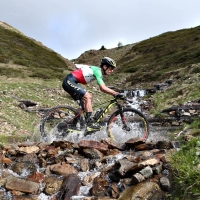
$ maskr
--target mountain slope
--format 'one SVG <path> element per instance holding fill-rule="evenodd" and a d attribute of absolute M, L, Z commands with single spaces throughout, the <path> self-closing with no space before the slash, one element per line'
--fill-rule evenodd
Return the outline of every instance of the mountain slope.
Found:
<path fill-rule="evenodd" d="M 73 68 L 73 63 L 63 57 L 52 50 L 46 47 L 40 42 L 26 36 L 19 31 L 3 22 L 0 22 L 0 60 L 1 66 L 0 71 L 1 75 L 4 75 L 8 77 L 17 77 L 15 76 L 24 77 L 36 77 L 45 79 L 54 78 L 63 78 L 63 71 L 67 69 Z M 19 69 L 15 65 L 20 65 L 21 67 Z M 12 66 L 13 63 L 15 66 L 13 69 Z M 12 72 L 11 69 L 12 68 Z"/>
<path fill-rule="evenodd" d="M 83 54 L 77 58 L 76 62 L 81 63 L 93 63 L 98 64 L 101 58 L 106 55 L 111 57 L 116 60 L 118 66 L 117 73 L 126 73 L 126 82 L 130 82 L 132 85 L 140 83 L 148 83 L 174 78 L 179 78 L 179 73 L 177 73 L 177 70 L 182 70 L 187 72 L 189 66 L 192 64 L 200 63 L 200 26 L 194 28 L 179 30 L 177 31 L 164 33 L 155 37 L 133 44 L 107 50 L 96 50 L 88 51 Z M 197 67 L 192 73 L 200 72 L 200 69 Z"/>

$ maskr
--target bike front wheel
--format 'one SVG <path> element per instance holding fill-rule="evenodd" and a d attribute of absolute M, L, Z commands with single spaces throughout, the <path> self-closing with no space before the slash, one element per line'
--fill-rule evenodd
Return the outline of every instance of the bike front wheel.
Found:
<path fill-rule="evenodd" d="M 144 114 L 140 112 L 140 111 L 133 108 L 123 108 L 122 112 L 123 114 L 121 117 L 120 110 L 115 111 L 108 120 L 107 127 L 108 136 L 115 140 L 123 143 L 132 138 L 136 138 L 140 139 L 144 141 L 148 138 L 149 132 L 149 124 L 147 119 Z"/>
<path fill-rule="evenodd" d="M 58 106 L 50 109 L 47 112 L 43 117 L 40 123 L 40 132 L 43 139 L 43 140 L 47 141 L 51 140 L 58 139 L 64 136 L 68 133 L 70 129 L 76 130 L 80 130 L 84 124 L 83 118 L 79 115 L 78 116 L 77 110 L 69 106 Z"/>

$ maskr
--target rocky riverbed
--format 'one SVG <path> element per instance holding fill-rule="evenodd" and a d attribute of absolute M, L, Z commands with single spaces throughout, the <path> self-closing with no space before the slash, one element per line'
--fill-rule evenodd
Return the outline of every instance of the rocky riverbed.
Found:
<path fill-rule="evenodd" d="M 40 199 L 57 200 L 59 199 L 68 200 L 72 199 L 87 200 L 119 199 L 117 200 L 142 199 L 157 200 L 166 199 L 166 196 L 172 187 L 170 179 L 170 168 L 167 162 L 167 158 L 171 151 L 174 151 L 173 144 L 170 142 L 157 141 L 156 143 L 148 142 L 142 142 L 141 140 L 133 139 L 128 140 L 123 146 L 115 143 L 106 137 L 100 141 L 82 140 L 78 143 L 73 143 L 65 141 L 55 141 L 51 143 L 24 143 L 5 145 L 1 147 L 1 154 L 0 185 L 1 183 L 0 195 L 1 199 L 17 200 Z"/>

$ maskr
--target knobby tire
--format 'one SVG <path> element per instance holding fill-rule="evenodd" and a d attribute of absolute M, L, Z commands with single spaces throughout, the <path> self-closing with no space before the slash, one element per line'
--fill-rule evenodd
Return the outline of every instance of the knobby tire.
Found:
<path fill-rule="evenodd" d="M 147 119 L 144 114 L 139 111 L 139 110 L 132 108 L 123 108 L 123 111 L 122 111 L 125 118 L 124 119 L 127 125 L 127 129 L 126 126 L 125 128 L 120 115 L 120 110 L 115 111 L 111 116 L 108 121 L 107 126 L 107 130 L 109 137 L 113 138 L 115 140 L 123 142 L 127 141 L 129 139 L 134 138 L 138 138 L 144 141 L 147 140 L 147 139 L 149 135 L 149 124 Z"/>
<path fill-rule="evenodd" d="M 51 137 L 53 136 L 49 134 L 57 135 L 55 134 L 60 134 L 58 129 L 57 126 L 62 123 L 65 125 L 65 124 L 63 123 L 72 121 L 77 114 L 77 110 L 69 106 L 57 106 L 48 110 L 44 116 L 43 117 L 40 123 L 40 132 L 43 139 L 48 138 L 46 137 Z M 66 127 L 68 128 L 68 126 L 66 123 Z"/>

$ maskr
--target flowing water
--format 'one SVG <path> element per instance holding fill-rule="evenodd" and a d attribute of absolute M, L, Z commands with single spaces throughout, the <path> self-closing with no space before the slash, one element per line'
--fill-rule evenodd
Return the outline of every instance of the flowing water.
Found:
<path fill-rule="evenodd" d="M 80 140 L 90 140 L 99 141 L 104 138 L 108 137 L 106 129 L 106 127 L 105 127 L 100 131 L 95 132 L 97 133 L 93 133 L 90 135 L 84 136 L 84 132 L 83 131 L 68 133 L 67 135 L 58 137 L 57 129 L 55 126 L 55 128 L 51 130 L 46 139 L 47 142 L 52 142 L 55 140 L 64 140 L 76 143 L 80 142 Z M 141 104 L 145 104 L 146 102 L 141 98 L 146 95 L 146 91 L 137 89 L 136 90 L 124 91 L 125 96 L 129 99 L 129 104 L 128 102 L 127 107 L 135 108 L 136 109 L 142 112 L 146 115 L 148 113 L 144 113 L 141 109 Z M 168 128 L 156 126 L 151 126 L 151 123 L 150 125 L 150 133 L 147 141 L 149 141 L 168 140 L 168 132 L 170 131 Z M 43 141 L 43 140 L 40 135 L 39 126 L 39 124 L 36 128 L 35 132 L 30 140 L 31 141 L 35 141 L 35 142 L 39 141 Z M 122 133 L 118 132 L 120 133 L 115 136 L 116 141 L 120 141 L 122 143 L 126 142 L 126 141 L 131 138 L 127 135 L 121 135 Z M 134 133 L 131 133 L 133 137 L 137 132 L 138 127 L 132 123 L 131 126 L 136 126 L 132 129 L 134 129 Z M 136 134 L 135 137 L 137 137 Z"/>
<path fill-rule="evenodd" d="M 107 137 L 106 127 L 102 130 L 97 132 L 92 134 L 93 135 L 84 136 L 84 132 L 75 133 L 71 133 L 66 136 L 62 138 L 59 138 L 55 137 L 55 130 L 51 130 L 48 137 L 48 142 L 52 142 L 55 140 L 60 140 L 60 139 L 76 143 L 83 139 L 88 140 L 92 140 L 99 141 L 102 139 Z M 126 96 L 134 103 L 131 103 L 127 106 L 140 110 L 140 104 L 143 103 L 142 98 L 145 94 L 146 96 L 146 91 L 142 90 L 136 90 L 132 91 L 125 91 Z M 162 140 L 167 140 L 168 138 L 168 130 L 161 127 L 152 127 L 150 124 L 150 134 L 148 139 L 149 141 Z M 81 200 L 88 196 L 90 188 L 92 187 L 92 184 L 91 184 L 87 186 L 81 186 L 81 187 L 77 196 L 74 196 L 70 199 L 75 200 Z M 95 177 L 100 175 L 99 169 L 97 167 L 95 170 L 84 172 L 79 172 L 78 176 L 79 176 L 81 180 L 86 176 L 91 176 Z M 43 140 L 40 135 L 39 130 L 39 125 L 38 125 L 35 132 L 29 141 L 32 142 L 36 142 L 43 141 Z M 108 166 L 117 160 L 123 158 L 124 154 L 120 154 L 115 156 L 112 160 L 107 160 L 107 164 Z M 10 192 L 6 192 L 5 190 L 0 188 L 0 189 L 4 191 L 4 200 L 11 200 L 12 198 Z M 51 197 L 48 196 L 43 193 L 41 193 L 38 198 L 38 200 L 49 200 Z M 20 177 L 24 177 L 28 175 L 30 173 L 27 171 L 23 171 Z M 44 185 L 41 184 L 41 192 Z M 38 167 L 38 171 L 43 170 Z M 14 176 L 18 176 L 20 175 L 14 174 Z M 121 137 L 119 134 L 119 138 Z"/>

